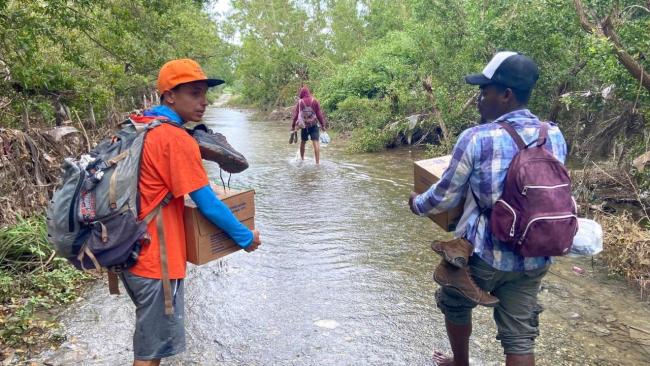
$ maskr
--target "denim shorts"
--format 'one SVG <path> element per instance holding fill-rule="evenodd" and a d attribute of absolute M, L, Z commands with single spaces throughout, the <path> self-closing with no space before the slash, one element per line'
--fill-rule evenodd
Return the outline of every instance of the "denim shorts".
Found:
<path fill-rule="evenodd" d="M 313 126 L 304 128 L 301 131 L 301 137 L 302 141 L 307 141 L 311 138 L 312 141 L 319 141 L 319 128 L 318 124 Z"/>
<path fill-rule="evenodd" d="M 136 321 L 133 340 L 134 359 L 139 360 L 153 360 L 172 356 L 185 351 L 184 308 L 184 299 L 183 280 L 171 280 L 174 314 L 166 315 L 164 311 L 164 295 L 162 281 L 158 279 L 151 279 L 138 276 L 124 270 L 120 275 L 126 291 L 136 307 Z"/>
<path fill-rule="evenodd" d="M 470 259 L 469 264 L 472 277 L 479 287 L 489 292 L 501 301 L 494 309 L 493 313 L 498 332 L 497 339 L 500 340 L 506 354 L 533 354 L 535 338 L 539 335 L 539 314 L 543 311 L 543 307 L 538 303 L 537 298 L 542 279 L 547 273 L 549 266 L 534 270 L 522 272 L 506 272 L 495 269 L 477 256 L 473 255 Z M 436 293 L 437 305 L 449 321 L 455 324 L 469 324 L 471 320 L 471 311 L 477 305 L 451 291 L 440 288 Z"/>

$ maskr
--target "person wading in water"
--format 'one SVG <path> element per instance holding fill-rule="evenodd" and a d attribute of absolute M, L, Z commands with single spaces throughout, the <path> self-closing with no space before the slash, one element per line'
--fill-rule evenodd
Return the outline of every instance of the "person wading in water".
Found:
<path fill-rule="evenodd" d="M 505 353 L 507 366 L 533 366 L 535 362 L 534 352 L 535 340 L 539 333 L 539 315 L 543 309 L 536 299 L 542 280 L 549 268 L 552 259 L 547 256 L 524 257 L 495 238 L 491 229 L 489 212 L 503 192 L 509 166 L 519 151 L 518 145 L 506 128 L 512 129 L 528 145 L 537 141 L 546 127 L 547 137 L 540 143 L 560 162 L 565 162 L 568 148 L 561 132 L 555 123 L 544 124 L 526 108 L 532 91 L 538 77 L 538 67 L 532 59 L 515 52 L 498 52 L 481 73 L 465 76 L 465 82 L 481 87 L 477 107 L 484 124 L 472 127 L 462 132 L 453 150 L 450 166 L 439 181 L 422 194 L 412 193 L 409 200 L 410 209 L 419 216 L 443 212 L 459 205 L 469 187 L 478 204 L 469 216 L 467 227 L 462 238 L 469 250 L 454 248 L 449 244 L 437 246 L 439 252 L 451 251 L 468 253 L 468 269 L 457 269 L 444 260 L 433 275 L 436 282 L 445 284 L 436 291 L 437 305 L 445 316 L 445 323 L 453 358 L 435 350 L 433 358 L 436 365 L 469 366 L 469 341 L 472 330 L 472 310 L 478 304 L 465 295 L 476 292 L 468 276 L 460 276 L 467 270 L 480 289 L 488 292 L 499 300 L 494 309 L 494 316 L 500 341 Z M 558 235 L 554 231 L 546 235 Z"/>
<path fill-rule="evenodd" d="M 308 88 L 304 85 L 299 92 L 299 98 L 294 109 L 291 130 L 292 134 L 297 128 L 301 129 L 300 155 L 302 160 L 304 160 L 306 142 L 311 139 L 313 145 L 316 165 L 320 163 L 319 123 L 323 131 L 326 131 L 327 123 L 324 117 L 318 100 L 312 96 Z"/>

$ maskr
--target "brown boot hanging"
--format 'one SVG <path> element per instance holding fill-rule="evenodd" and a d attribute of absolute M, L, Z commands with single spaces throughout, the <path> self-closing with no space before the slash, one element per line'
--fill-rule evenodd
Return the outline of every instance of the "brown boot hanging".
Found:
<path fill-rule="evenodd" d="M 449 289 L 477 304 L 489 307 L 494 307 L 499 303 L 499 299 L 480 288 L 472 279 L 467 266 L 459 269 L 445 260 L 442 260 L 435 270 L 433 277 L 434 281 L 440 285 Z"/>
<path fill-rule="evenodd" d="M 457 238 L 450 241 L 434 241 L 431 246 L 432 250 L 441 256 L 449 263 L 459 268 L 462 268 L 468 265 L 469 258 L 473 252 L 473 246 L 465 238 Z"/>

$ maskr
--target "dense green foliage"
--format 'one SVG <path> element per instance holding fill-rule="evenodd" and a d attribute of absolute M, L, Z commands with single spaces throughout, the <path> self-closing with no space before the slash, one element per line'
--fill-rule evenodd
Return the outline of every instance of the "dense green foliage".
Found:
<path fill-rule="evenodd" d="M 112 113 L 124 112 L 142 106 L 143 96 L 155 100 L 155 82 L 158 70 L 165 61 L 173 58 L 190 57 L 200 61 L 207 73 L 230 80 L 232 47 L 219 38 L 216 23 L 203 11 L 201 1 L 178 1 L 72 0 L 68 1 L 48 0 L 1 0 L 0 6 L 0 119 L 2 126 L 20 126 L 31 120 L 53 125 L 57 112 L 63 115 L 60 119 L 72 119 L 76 110 L 83 120 L 88 118 L 91 104 L 99 124 Z M 65 107 L 73 110 L 69 115 L 65 114 Z"/>
<path fill-rule="evenodd" d="M 81 284 L 90 277 L 72 267 L 65 259 L 53 256 L 53 251 L 47 240 L 45 221 L 43 217 L 35 217 L 21 221 L 16 226 L 0 229 L 0 322 L 2 326 L 0 332 L 0 343 L 11 345 L 31 344 L 40 333 L 55 325 L 40 314 L 55 305 L 65 304 L 76 299 L 78 290 Z"/>
<path fill-rule="evenodd" d="M 292 104 L 299 87 L 304 83 L 311 87 L 338 128 L 352 130 L 360 150 L 372 150 L 404 141 L 408 134 L 434 143 L 440 135 L 440 121 L 445 123 L 451 138 L 478 119 L 470 100 L 476 89 L 463 84 L 462 75 L 480 71 L 496 50 L 517 50 L 534 58 L 540 66 L 541 76 L 530 107 L 542 117 L 553 117 L 562 125 L 575 152 L 608 154 L 615 147 L 616 141 L 631 137 L 647 127 L 643 112 L 650 100 L 650 94 L 617 59 L 612 42 L 598 33 L 590 33 L 582 29 L 574 2 L 565 0 L 477 1 L 412 0 L 392 2 L 378 0 L 304 1 L 275 0 L 269 1 L 233 1 L 233 14 L 223 23 L 242 38 L 238 49 L 235 74 L 240 91 L 248 101 L 267 108 Z M 586 0 L 581 2 L 595 27 L 609 16 L 625 51 L 646 70 L 650 69 L 650 12 L 645 1 Z M 404 117 L 413 114 L 423 114 L 416 127 L 403 123 Z"/>
<path fill-rule="evenodd" d="M 542 75 L 530 107 L 542 117 L 552 117 L 562 124 L 575 153 L 620 154 L 620 146 L 642 148 L 638 132 L 646 128 L 649 93 L 620 61 L 613 41 L 597 31 L 587 32 L 580 22 L 575 3 L 583 4 L 588 20 L 596 30 L 609 21 L 624 52 L 647 71 L 650 67 L 650 10 L 644 0 L 537 0 L 479 2 L 466 0 L 410 0 L 398 2 L 379 0 L 233 0 L 230 14 L 216 23 L 204 9 L 206 1 L 44 0 L 0 0 L 0 117 L 1 125 L 19 127 L 35 120 L 50 125 L 73 117 L 76 110 L 83 119 L 91 119 L 91 107 L 100 123 L 113 115 L 141 106 L 143 97 L 153 99 L 156 71 L 166 59 L 189 56 L 200 61 L 210 74 L 223 77 L 244 97 L 242 102 L 268 108 L 291 105 L 301 84 L 310 85 L 338 129 L 360 131 L 359 142 L 378 137 L 372 149 L 412 141 L 437 142 L 454 136 L 478 119 L 471 102 L 476 89 L 463 84 L 462 75 L 480 70 L 496 50 L 517 50 L 534 58 L 540 64 Z M 405 123 L 404 116 L 420 114 L 417 125 Z M 444 126 L 450 131 L 443 137 Z"/>

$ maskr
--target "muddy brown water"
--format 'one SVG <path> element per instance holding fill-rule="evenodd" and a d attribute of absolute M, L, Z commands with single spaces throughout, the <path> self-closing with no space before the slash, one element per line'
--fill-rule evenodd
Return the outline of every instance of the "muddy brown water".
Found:
<path fill-rule="evenodd" d="M 449 350 L 443 320 L 432 299 L 436 286 L 430 278 L 438 258 L 429 249 L 430 240 L 450 237 L 434 227 L 428 219 L 412 216 L 405 203 L 412 186 L 412 162 L 423 155 L 405 149 L 376 154 L 349 154 L 336 141 L 322 150 L 322 166 L 315 166 L 310 146 L 304 163 L 297 158 L 297 145 L 288 145 L 288 127 L 283 123 L 253 120 L 248 112 L 214 107 L 206 114 L 206 122 L 227 136 L 232 145 L 249 157 L 250 169 L 231 178 L 231 186 L 256 188 L 257 225 L 262 234 L 263 246 L 251 255 L 240 251 L 219 262 L 189 269 L 186 284 L 186 312 L 187 352 L 163 361 L 163 365 L 431 365 L 430 357 L 433 349 Z M 545 279 L 539 298 L 546 309 L 542 316 L 536 356 L 540 365 L 650 365 L 650 305 L 639 300 L 639 294 L 617 279 L 607 277 L 600 265 L 589 258 L 561 258 Z M 66 340 L 58 349 L 43 353 L 34 360 L 37 364 L 68 365 L 128 365 L 132 359 L 131 337 L 135 310 L 127 295 L 109 296 L 105 283 L 99 283 L 87 291 L 81 300 L 60 315 Z M 472 365 L 502 365 L 503 357 L 490 310 L 478 307 L 474 313 L 474 333 L 471 339 Z M 217 166 L 206 162 L 211 178 L 220 182 Z M 571 270 L 574 265 L 586 270 L 581 276 Z"/>

